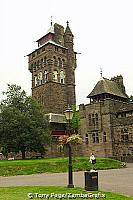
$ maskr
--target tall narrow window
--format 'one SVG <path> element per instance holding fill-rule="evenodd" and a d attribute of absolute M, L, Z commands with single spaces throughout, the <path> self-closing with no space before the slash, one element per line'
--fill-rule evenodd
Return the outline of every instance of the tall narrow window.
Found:
<path fill-rule="evenodd" d="M 58 65 L 57 64 L 56 57 L 54 56 L 53 58 L 54 66 Z"/>
<path fill-rule="evenodd" d="M 96 132 L 92 134 L 92 139 L 93 143 L 99 143 L 99 137 L 98 132 Z"/>
<path fill-rule="evenodd" d="M 96 115 L 92 114 L 92 125 L 95 126 L 95 116 Z"/>
<path fill-rule="evenodd" d="M 37 65 L 38 70 L 40 66 L 38 65 L 40 64 L 38 59 L 37 64 Z"/>
<path fill-rule="evenodd" d="M 44 58 L 44 65 L 46 65 L 46 55 Z"/>
<path fill-rule="evenodd" d="M 60 73 L 60 83 L 64 84 L 65 82 L 65 75 L 63 69 Z"/>
<path fill-rule="evenodd" d="M 103 134 L 103 142 L 107 142 L 107 136 L 105 131 Z"/>
<path fill-rule="evenodd" d="M 63 59 L 61 65 L 63 69 L 65 63 L 64 59 Z"/>
<path fill-rule="evenodd" d="M 89 122 L 89 126 L 91 126 L 91 114 L 88 115 Z"/>
<path fill-rule="evenodd" d="M 97 131 L 96 134 L 96 143 L 99 143 L 99 136 Z"/>
<path fill-rule="evenodd" d="M 94 144 L 96 142 L 95 137 L 95 133 L 92 134 L 92 140 Z"/>
<path fill-rule="evenodd" d="M 42 83 L 42 74 L 41 70 L 38 74 L 38 84 L 41 85 Z"/>
<path fill-rule="evenodd" d="M 53 79 L 56 83 L 58 80 L 58 73 L 55 69 L 55 71 L 53 71 Z"/>
<path fill-rule="evenodd" d="M 95 117 L 95 121 L 97 128 L 98 126 L 98 114 L 96 112 Z"/>
<path fill-rule="evenodd" d="M 88 144 L 89 142 L 89 138 L 87 133 L 85 136 L 85 143 Z"/>
<path fill-rule="evenodd" d="M 37 79 L 37 75 L 35 75 L 34 78 L 34 83 L 36 87 L 38 82 Z"/>
<path fill-rule="evenodd" d="M 60 65 L 60 58 L 58 58 L 57 63 L 58 68 Z"/>
<path fill-rule="evenodd" d="M 47 70 L 45 70 L 44 75 L 44 82 L 45 84 L 48 80 L 48 74 Z"/>
<path fill-rule="evenodd" d="M 42 67 L 43 65 L 43 58 L 42 57 L 40 62 Z"/>

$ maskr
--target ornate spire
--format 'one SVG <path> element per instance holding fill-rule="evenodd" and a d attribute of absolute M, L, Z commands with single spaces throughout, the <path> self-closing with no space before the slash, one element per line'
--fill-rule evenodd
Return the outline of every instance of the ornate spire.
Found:
<path fill-rule="evenodd" d="M 48 33 L 55 33 L 54 30 L 53 18 L 52 20 L 53 17 L 51 15 L 50 27 L 47 32 Z"/>
<path fill-rule="evenodd" d="M 67 28 L 66 26 L 65 34 L 73 35 L 71 31 L 69 26 L 69 22 L 67 20 L 66 24 L 67 22 Z"/>

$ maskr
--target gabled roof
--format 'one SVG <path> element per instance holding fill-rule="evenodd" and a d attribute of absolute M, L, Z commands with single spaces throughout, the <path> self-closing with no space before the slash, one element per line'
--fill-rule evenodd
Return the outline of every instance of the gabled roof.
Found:
<path fill-rule="evenodd" d="M 127 100 L 128 96 L 125 93 L 121 91 L 121 90 L 115 81 L 110 80 L 105 78 L 101 78 L 103 79 L 99 81 L 98 82 L 92 91 L 87 97 L 91 97 L 102 94 L 111 94 L 115 96 L 120 96 L 118 97 L 126 98 Z"/>

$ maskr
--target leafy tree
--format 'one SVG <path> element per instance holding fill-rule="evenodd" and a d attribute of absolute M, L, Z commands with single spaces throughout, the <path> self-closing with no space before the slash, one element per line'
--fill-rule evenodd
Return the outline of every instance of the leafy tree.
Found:
<path fill-rule="evenodd" d="M 133 102 L 133 96 L 131 94 L 130 98 L 130 102 Z"/>
<path fill-rule="evenodd" d="M 73 109 L 73 117 L 71 122 L 72 128 L 74 130 L 74 134 L 75 132 L 77 135 L 78 131 L 78 130 L 80 126 L 80 116 L 78 111 L 76 111 L 76 105 L 74 105 L 72 109 Z"/>
<path fill-rule="evenodd" d="M 9 85 L 8 83 L 8 87 L 7 92 L 4 92 L 7 98 L 1 102 L 0 124 L 0 136 L 1 134 L 0 141 L 3 151 L 6 155 L 9 152 L 17 152 L 21 151 L 23 160 L 25 157 L 25 152 L 28 151 L 39 151 L 42 155 L 45 151 L 45 150 L 44 146 L 48 144 L 49 143 L 51 138 L 49 132 L 49 125 L 48 120 L 46 117 L 43 107 L 36 101 L 30 97 L 26 96 L 26 94 L 24 90 L 22 91 L 20 86 L 14 85 Z"/>

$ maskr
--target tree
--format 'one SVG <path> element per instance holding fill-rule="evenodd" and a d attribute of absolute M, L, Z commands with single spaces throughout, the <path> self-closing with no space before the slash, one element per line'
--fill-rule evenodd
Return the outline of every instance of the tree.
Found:
<path fill-rule="evenodd" d="M 43 107 L 36 101 L 30 97 L 26 96 L 25 90 L 21 90 L 21 87 L 16 85 L 9 85 L 8 83 L 8 87 L 7 92 L 4 92 L 4 94 L 7 98 L 1 102 L 0 124 L 0 142 L 4 153 L 12 152 L 16 152 L 14 153 L 21 151 L 23 160 L 25 157 L 25 152 L 28 151 L 37 151 L 41 153 L 42 155 L 45 151 L 45 145 L 49 144 L 51 137 L 49 131 L 49 125 L 48 120 L 46 117 Z"/>
<path fill-rule="evenodd" d="M 80 116 L 78 111 L 76 111 L 76 106 L 74 105 L 72 109 L 73 109 L 73 117 L 71 123 L 72 129 L 75 131 L 73 132 L 77 134 L 78 132 L 78 130 L 80 126 Z"/>
<path fill-rule="evenodd" d="M 131 94 L 130 98 L 130 102 L 133 102 L 133 96 Z"/>

